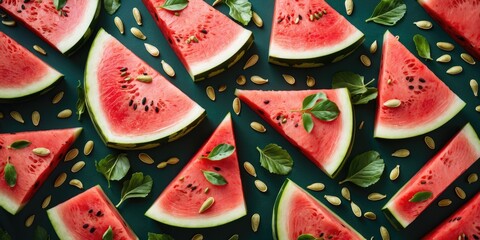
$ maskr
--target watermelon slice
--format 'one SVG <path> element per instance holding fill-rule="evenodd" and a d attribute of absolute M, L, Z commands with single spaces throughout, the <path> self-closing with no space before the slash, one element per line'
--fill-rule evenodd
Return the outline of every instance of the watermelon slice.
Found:
<path fill-rule="evenodd" d="M 417 218 L 449 185 L 480 158 L 480 140 L 471 125 L 467 124 L 457 135 L 418 171 L 390 200 L 382 209 L 392 224 L 398 229 L 405 228 Z M 415 194 L 423 191 L 431 192 L 432 196 L 425 201 L 417 202 L 409 202 Z"/>
<path fill-rule="evenodd" d="M 380 138 L 395 139 L 407 138 L 417 136 L 435 130 L 444 124 L 456 115 L 466 104 L 453 92 L 425 65 L 419 60 L 387 30 L 384 37 L 381 65 L 378 84 L 378 104 L 374 129 L 374 137 Z M 396 99 L 401 101 L 400 107 L 388 107 L 384 105 L 388 100 Z"/>
<path fill-rule="evenodd" d="M 97 130 L 105 143 L 110 147 L 124 149 L 141 149 L 157 147 L 162 142 L 169 142 L 177 139 L 186 134 L 202 121 L 205 116 L 205 110 L 178 89 L 151 67 L 129 50 L 117 40 L 102 29 L 100 29 L 91 48 L 88 58 L 85 73 L 85 92 L 87 107 Z"/>
<path fill-rule="evenodd" d="M 279 192 L 274 205 L 272 221 L 273 235 L 274 239 L 279 240 L 296 240 L 301 235 L 308 234 L 319 239 L 346 239 L 350 240 L 361 239 L 365 239 L 362 235 L 355 230 L 347 223 L 314 197 L 287 178 Z"/>
<path fill-rule="evenodd" d="M 232 221 L 246 215 L 246 209 L 239 169 L 239 166 L 236 151 L 228 157 L 219 161 L 212 161 L 202 157 L 208 155 L 218 144 L 229 144 L 235 146 L 235 142 L 232 123 L 230 114 L 228 114 L 209 139 L 171 183 L 165 189 L 158 198 L 148 210 L 145 215 L 155 220 L 169 225 L 190 228 L 197 228 L 218 226 Z M 225 185 L 214 185 L 207 181 L 202 171 L 211 171 L 222 175 L 227 182 Z M 200 207 L 209 197 L 213 197 L 214 201 L 213 205 L 204 212 L 199 214 Z"/>
<path fill-rule="evenodd" d="M 59 238 L 63 240 L 72 239 L 102 239 L 103 234 L 111 227 L 113 234 L 113 239 L 124 240 L 139 239 L 130 228 L 100 187 L 97 185 L 74 197 L 46 211 L 48 216 Z"/>
<path fill-rule="evenodd" d="M 0 62 L 0 75 L 2 76 L 0 79 L 0 101 L 9 101 L 23 99 L 39 93 L 43 93 L 53 88 L 58 81 L 64 76 L 45 63 L 15 41 L 2 32 L 0 32 L 0 55 L 3 59 Z"/>
<path fill-rule="evenodd" d="M 17 214 L 31 198 L 53 170 L 80 133 L 83 128 L 70 128 L 72 129 L 50 130 L 13 133 L 0 133 L 0 206 L 12 214 Z M 4 177 L 4 168 L 7 163 L 13 164 L 17 173 L 17 180 L 14 187 L 10 187 L 7 183 Z M 31 143 L 28 147 L 21 149 L 10 148 L 11 144 L 20 140 L 25 140 Z M 45 156 L 35 155 L 32 150 L 36 148 L 46 148 L 51 152 Z"/>
<path fill-rule="evenodd" d="M 275 7 L 270 41 L 269 54 L 269 62 L 283 66 L 304 67 L 314 67 L 321 66 L 327 63 L 335 62 L 339 61 L 351 53 L 363 43 L 365 35 L 327 3 L 323 0 L 301 0 L 297 1 L 285 0 L 275 0 Z"/>
<path fill-rule="evenodd" d="M 199 81 L 217 75 L 233 65 L 244 55 L 246 51 L 253 43 L 253 35 L 251 31 L 247 30 L 234 22 L 229 18 L 215 9 L 203 0 L 190 0 L 186 8 L 178 12 L 167 10 L 161 7 L 166 0 L 142 0 L 153 17 L 165 37 L 183 64 L 194 81 Z"/>
<path fill-rule="evenodd" d="M 427 235 L 421 239 L 428 240 L 458 239 L 480 239 L 480 193 L 477 193 L 469 202 L 464 205 Z"/>
<path fill-rule="evenodd" d="M 261 117 L 299 149 L 316 165 L 329 176 L 333 178 L 338 174 L 348 156 L 353 142 L 354 120 L 352 106 L 349 93 L 346 87 L 332 90 L 317 90 L 283 91 L 236 90 L 235 94 L 261 116 Z M 309 133 L 305 130 L 302 124 L 302 114 L 299 110 L 302 106 L 303 99 L 307 96 L 321 92 L 327 95 L 328 99 L 336 103 L 340 111 L 338 118 L 332 121 L 322 121 L 314 118 L 314 125 L 313 130 Z"/>
<path fill-rule="evenodd" d="M 0 8 L 16 19 L 22 22 L 28 28 L 52 46 L 64 54 L 69 55 L 79 48 L 88 38 L 92 32 L 93 23 L 99 14 L 100 10 L 100 0 L 68 0 L 62 10 L 58 11 L 51 0 L 45 1 L 34 1 L 4 0 L 0 2 Z"/>
<path fill-rule="evenodd" d="M 480 28 L 478 24 L 480 21 L 480 1 L 478 0 L 417 0 L 420 4 L 432 18 L 434 18 L 448 34 L 467 50 L 467 51 L 480 60 Z"/>

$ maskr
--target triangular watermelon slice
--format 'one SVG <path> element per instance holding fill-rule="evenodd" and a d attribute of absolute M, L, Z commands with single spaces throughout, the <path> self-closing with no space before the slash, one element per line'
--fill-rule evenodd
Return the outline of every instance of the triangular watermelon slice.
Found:
<path fill-rule="evenodd" d="M 387 30 L 384 36 L 381 65 L 378 84 L 378 104 L 374 129 L 374 136 L 378 138 L 397 139 L 407 138 L 417 136 L 435 130 L 444 124 L 456 115 L 466 104 L 453 92 L 423 63 L 418 59 Z M 397 107 L 389 107 L 384 105 L 390 100 L 400 100 L 400 105 Z"/>
<path fill-rule="evenodd" d="M 182 227 L 193 228 L 211 227 L 221 225 L 232 221 L 246 215 L 246 209 L 239 169 L 238 158 L 235 150 L 232 155 L 224 159 L 217 161 L 213 161 L 202 157 L 207 156 L 218 144 L 229 144 L 236 147 L 230 114 L 228 114 L 209 139 L 190 161 L 165 189 L 158 198 L 148 210 L 145 215 L 155 220 L 169 225 Z M 221 174 L 228 183 L 224 185 L 214 185 L 207 181 L 202 171 L 209 171 Z M 202 205 L 209 197 L 213 197 L 214 201 L 213 205 L 205 211 L 199 214 L 199 211 Z"/>
<path fill-rule="evenodd" d="M 288 140 L 299 149 L 316 165 L 329 176 L 334 178 L 342 167 L 349 153 L 353 138 L 353 111 L 349 93 L 346 88 L 342 88 L 331 90 L 317 90 L 283 91 L 236 90 L 235 94 L 255 111 L 267 122 Z M 328 99 L 337 105 L 340 111 L 339 117 L 332 121 L 324 121 L 314 118 L 314 125 L 313 130 L 309 133 L 305 130 L 302 124 L 302 113 L 296 110 L 301 109 L 303 100 L 308 96 L 321 92 L 325 93 Z"/>
<path fill-rule="evenodd" d="M 50 130 L 0 134 L 0 206 L 12 214 L 18 213 L 31 198 L 53 170 L 80 133 L 83 128 L 70 128 L 72 129 Z M 7 184 L 4 175 L 4 170 L 7 163 L 13 164 L 17 174 L 17 180 L 15 186 L 11 187 Z M 22 140 L 30 142 L 29 146 L 19 149 L 11 147 L 12 144 Z M 49 150 L 49 154 L 45 156 L 40 156 L 32 152 L 37 148 L 45 148 Z"/>

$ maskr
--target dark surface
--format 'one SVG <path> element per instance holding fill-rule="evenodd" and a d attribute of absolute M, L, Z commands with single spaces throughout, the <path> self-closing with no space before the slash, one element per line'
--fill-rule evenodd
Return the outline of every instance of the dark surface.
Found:
<path fill-rule="evenodd" d="M 140 28 L 149 38 L 145 41 L 159 47 L 162 58 L 172 65 L 178 74 L 172 82 L 206 109 L 208 116 L 196 129 L 178 141 L 143 152 L 150 154 L 156 161 L 155 165 L 145 165 L 137 159 L 138 151 L 127 152 L 132 166 L 127 180 L 132 172 L 141 171 L 153 177 L 154 185 L 152 192 L 146 199 L 131 199 L 123 203 L 119 210 L 140 239 L 147 239 L 147 232 L 167 233 L 178 239 L 190 239 L 195 233 L 202 233 L 206 239 L 227 239 L 234 234 L 239 234 L 241 239 L 272 239 L 271 218 L 273 204 L 278 191 L 286 177 L 290 178 L 302 187 L 314 182 L 322 182 L 327 186 L 324 191 L 311 193 L 328 205 L 322 196 L 326 194 L 340 196 L 341 186 L 337 183 L 345 177 L 349 162 L 336 179 L 330 179 L 244 104 L 240 117 L 233 114 L 234 125 L 240 162 L 249 161 L 257 168 L 258 178 L 267 183 L 269 190 L 265 194 L 256 190 L 253 183 L 255 179 L 241 169 L 241 173 L 248 211 L 248 215 L 224 226 L 206 229 L 184 229 L 160 224 L 143 215 L 163 189 L 182 168 L 214 130 L 231 107 L 234 89 L 239 87 L 234 81 L 239 74 L 263 76 L 271 81 L 267 84 L 259 86 L 249 82 L 240 88 L 249 89 L 306 89 L 306 75 L 314 76 L 317 81 L 315 88 L 330 88 L 333 74 L 338 71 L 352 71 L 365 76 L 366 81 L 378 77 L 382 37 L 386 29 L 400 36 L 400 41 L 416 55 L 415 47 L 411 37 L 419 32 L 427 38 L 431 46 L 433 60 L 445 53 L 433 45 L 438 41 L 454 42 L 435 22 L 432 30 L 421 30 L 411 23 L 420 20 L 432 20 L 415 1 L 407 1 L 407 14 L 395 27 L 387 27 L 363 21 L 370 16 L 377 1 L 357 1 L 353 15 L 346 17 L 367 35 L 365 43 L 350 56 L 340 62 L 326 67 L 309 69 L 292 69 L 272 65 L 267 62 L 269 38 L 273 11 L 273 1 L 252 0 L 254 8 L 264 20 L 265 26 L 259 30 L 252 22 L 247 28 L 254 32 L 255 42 L 244 58 L 232 68 L 214 78 L 198 83 L 193 83 L 141 2 L 137 1 L 123 1 L 117 15 L 123 19 L 126 29 L 125 35 L 120 35 L 113 23 L 113 18 L 102 10 L 96 30 L 100 25 L 162 74 L 160 59 L 151 57 L 145 50 L 142 41 L 135 38 L 128 32 L 129 28 L 136 25 L 131 13 L 132 7 L 138 7 L 143 15 L 144 23 Z M 440 208 L 434 204 L 405 230 L 397 231 L 387 221 L 380 209 L 399 188 L 458 131 L 468 122 L 480 133 L 480 114 L 473 110 L 480 102 L 472 93 L 468 81 L 473 78 L 479 79 L 480 71 L 478 64 L 473 66 L 467 64 L 460 59 L 461 47 L 456 44 L 451 63 L 443 64 L 430 61 L 426 63 L 445 83 L 467 103 L 466 107 L 452 120 L 440 128 L 428 134 L 436 140 L 437 150 L 429 150 L 423 141 L 423 136 L 401 140 L 372 139 L 375 110 L 375 103 L 355 107 L 356 125 L 365 120 L 364 130 L 357 130 L 351 156 L 373 149 L 380 152 L 385 161 L 386 169 L 379 183 L 365 189 L 347 183 L 354 201 L 365 211 L 374 211 L 379 219 L 374 221 L 354 217 L 346 200 L 338 207 L 328 206 L 368 239 L 372 236 L 380 240 L 379 228 L 382 224 L 387 227 L 393 239 L 417 239 L 426 233 L 463 204 L 480 189 L 479 183 L 469 185 L 465 182 L 468 174 L 475 172 L 479 173 L 480 163 L 475 164 L 442 194 L 441 198 L 450 198 L 453 202 L 450 207 Z M 77 80 L 82 80 L 88 50 L 92 39 L 74 55 L 68 58 L 57 52 L 22 26 L 11 28 L 0 24 L 0 29 L 31 51 L 34 44 L 40 45 L 48 52 L 48 56 L 38 56 L 67 76 L 64 81 L 52 91 L 31 101 L 15 104 L 0 104 L 0 110 L 5 116 L 0 122 L 0 132 L 10 132 L 83 126 L 84 130 L 73 146 L 82 150 L 85 142 L 91 139 L 95 141 L 95 149 L 89 157 L 80 154 L 75 161 L 61 163 L 22 211 L 14 217 L 0 208 L 0 227 L 5 229 L 16 239 L 32 239 L 35 226 L 40 225 L 47 229 L 53 239 L 57 238 L 44 210 L 40 206 L 43 199 L 49 194 L 53 195 L 50 208 L 81 192 L 66 183 L 57 189 L 53 187 L 53 181 L 60 172 L 68 172 L 67 181 L 73 178 L 82 180 L 86 189 L 99 183 L 113 202 L 119 202 L 121 183 L 115 181 L 109 189 L 104 177 L 95 171 L 94 163 L 110 153 L 123 152 L 103 146 L 87 114 L 78 122 L 75 115 L 68 119 L 56 119 L 57 113 L 66 108 L 75 109 Z M 279 176 L 270 174 L 260 166 L 256 146 L 264 147 L 267 143 L 275 143 L 284 147 L 294 158 L 295 164 L 292 172 L 287 176 Z M 211 85 L 216 88 L 223 84 L 229 86 L 225 92 L 218 93 L 216 102 L 209 101 L 205 93 L 205 87 Z M 160 170 L 154 166 L 172 156 L 178 156 L 181 160 L 179 164 Z M 262 216 L 259 232 L 253 233 L 250 227 L 250 216 L 257 211 Z M 260 62 L 250 69 L 242 70 L 243 64 L 254 52 L 260 55 Z M 413 154 L 405 159 L 394 158 L 389 155 L 398 148 L 409 148 Z M 267 134 L 259 134 L 249 128 L 250 121 L 259 121 L 267 127 Z M 380 192 L 388 195 L 386 200 L 375 202 L 367 201 L 367 195 L 372 192 Z M 388 174 L 397 164 L 401 164 L 401 175 L 394 183 L 388 179 Z M 88 163 L 83 170 L 74 174 L 69 171 L 71 167 L 77 160 L 84 160 Z M 445 70 L 454 65 L 464 66 L 464 72 L 456 76 L 446 75 Z M 7 114 L 12 110 L 20 111 L 26 121 L 25 125 L 16 122 Z M 38 110 L 42 117 L 40 125 L 34 128 L 29 117 L 34 110 Z M 366 69 L 358 59 L 362 53 L 372 57 L 372 66 Z M 467 200 L 458 199 L 453 191 L 454 186 L 461 186 L 467 194 Z M 294 86 L 287 85 L 281 77 L 283 73 L 292 75 L 298 80 Z M 65 97 L 59 104 L 51 105 L 51 98 L 60 91 L 65 91 Z M 346 16 L 343 1 L 327 1 L 342 14 Z M 379 50 L 372 56 L 367 49 L 374 40 L 379 41 Z M 28 229 L 24 225 L 25 219 L 32 214 L 36 215 L 34 225 Z M 223 5 L 216 8 L 228 15 L 228 8 Z"/>

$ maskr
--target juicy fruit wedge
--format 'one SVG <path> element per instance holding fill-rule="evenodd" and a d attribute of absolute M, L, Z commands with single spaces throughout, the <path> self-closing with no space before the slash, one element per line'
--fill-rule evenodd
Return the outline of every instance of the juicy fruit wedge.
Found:
<path fill-rule="evenodd" d="M 93 23 L 100 11 L 100 0 L 90 0 L 86 1 L 78 0 L 69 0 L 60 12 L 56 9 L 52 1 L 30 1 L 4 0 L 0 2 L 0 9 L 6 11 L 9 15 L 22 22 L 28 28 L 55 48 L 64 54 L 69 55 L 79 48 L 88 38 L 92 32 L 92 27 Z"/>
<path fill-rule="evenodd" d="M 0 134 L 0 177 L 0 206 L 12 214 L 17 214 L 31 198 L 53 170 L 81 132 L 83 128 L 72 128 L 70 129 L 50 130 Z M 7 162 L 13 165 L 17 173 L 17 180 L 14 187 L 10 187 L 7 183 L 4 177 L 4 169 Z M 25 140 L 31 143 L 28 147 L 20 149 L 11 148 L 11 144 L 20 140 Z M 51 152 L 45 156 L 35 155 L 32 150 L 36 148 L 46 148 Z"/>
<path fill-rule="evenodd" d="M 403 45 L 391 33 L 387 31 L 384 36 L 381 65 L 378 86 L 378 104 L 374 129 L 374 137 L 392 139 L 399 139 L 413 137 L 435 130 L 447 122 L 457 114 L 466 104 L 453 92 L 425 65 L 419 60 Z M 384 106 L 384 103 L 393 99 L 401 100 L 400 106 L 396 107 L 392 107 Z"/>
<path fill-rule="evenodd" d="M 253 43 L 253 35 L 251 31 L 245 29 L 211 6 L 206 2 L 202 0 L 190 0 L 187 7 L 180 11 L 170 11 L 160 7 L 164 4 L 165 0 L 142 0 L 153 17 L 158 26 L 178 57 L 181 61 L 194 81 L 199 81 L 217 75 L 233 65 L 244 55 L 246 51 Z"/>
<path fill-rule="evenodd" d="M 480 239 L 480 193 L 477 193 L 476 195 L 453 214 L 428 234 L 421 239 L 428 240 L 456 239 Z"/>
<path fill-rule="evenodd" d="M 23 99 L 39 93 L 43 93 L 53 88 L 58 81 L 64 76 L 45 63 L 33 54 L 2 32 L 0 32 L 0 56 L 2 56 L 2 60 L 0 62 L 0 75 L 2 76 L 0 79 L 0 101 L 9 101 Z"/>
<path fill-rule="evenodd" d="M 193 228 L 212 227 L 221 225 L 232 221 L 246 215 L 246 209 L 239 169 L 238 158 L 235 150 L 232 155 L 224 159 L 218 161 L 214 161 L 203 158 L 219 144 L 228 144 L 236 146 L 230 114 L 228 114 L 209 139 L 171 183 L 165 189 L 154 203 L 148 210 L 145 215 L 153 219 L 166 224 L 180 227 Z M 202 171 L 211 171 L 220 174 L 228 183 L 224 185 L 214 185 L 207 181 Z M 199 211 L 202 205 L 209 197 L 213 197 L 214 201 L 213 205 L 205 211 L 199 214 Z"/>
<path fill-rule="evenodd" d="M 60 239 L 102 239 L 103 234 L 111 227 L 113 232 L 114 239 L 130 240 L 139 239 L 130 228 L 102 190 L 100 186 L 97 185 L 74 197 L 46 211 L 48 216 L 57 234 Z"/>
<path fill-rule="evenodd" d="M 110 147 L 124 149 L 142 149 L 156 147 L 161 143 L 175 140 L 186 134 L 202 121 L 205 116 L 205 110 L 187 96 L 113 37 L 101 29 L 97 35 L 89 53 L 85 74 L 85 92 L 87 107 L 97 130 L 105 143 Z M 144 82 L 143 78 L 148 78 L 152 82 Z"/>
<path fill-rule="evenodd" d="M 272 223 L 274 240 L 296 240 L 301 235 L 308 234 L 321 239 L 347 239 L 351 240 L 358 239 L 365 239 L 362 235 L 353 229 L 352 227 L 323 204 L 297 185 L 292 181 L 287 179 L 281 188 L 276 199 L 273 211 Z"/>
<path fill-rule="evenodd" d="M 236 90 L 235 94 L 274 128 L 295 146 L 301 150 L 310 160 L 329 176 L 334 178 L 341 169 L 349 153 L 353 140 L 353 112 L 349 93 L 346 88 L 331 90 L 318 90 L 284 91 Z M 340 111 L 339 117 L 332 121 L 322 121 L 313 117 L 314 126 L 310 134 L 304 129 L 302 121 L 302 113 L 299 111 L 302 107 L 302 103 L 305 97 L 320 92 L 326 93 L 328 99 L 336 104 Z"/>
<path fill-rule="evenodd" d="M 449 185 L 480 158 L 480 140 L 471 125 L 467 124 L 456 136 L 431 159 L 396 193 L 382 209 L 392 224 L 398 229 L 405 228 L 417 218 Z M 424 191 L 428 191 L 432 193 L 432 197 L 423 202 L 409 202 L 416 193 Z"/>
<path fill-rule="evenodd" d="M 327 63 L 335 62 L 339 61 L 351 53 L 363 43 L 364 39 L 364 34 L 360 31 L 327 3 L 323 0 L 302 0 L 298 1 L 284 0 L 275 0 L 275 6 L 269 51 L 269 62 L 283 66 L 304 67 L 312 67 L 321 66 Z"/>

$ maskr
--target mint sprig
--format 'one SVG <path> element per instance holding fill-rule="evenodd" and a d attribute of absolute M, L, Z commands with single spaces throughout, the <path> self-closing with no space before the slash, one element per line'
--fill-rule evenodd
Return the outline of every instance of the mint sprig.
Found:
<path fill-rule="evenodd" d="M 302 109 L 299 111 L 302 112 L 302 120 L 304 128 L 309 134 L 313 130 L 314 124 L 313 117 L 323 121 L 331 121 L 335 120 L 338 116 L 340 112 L 337 105 L 333 102 L 327 99 L 327 96 L 322 92 L 310 95 L 305 98 L 302 103 Z"/>

